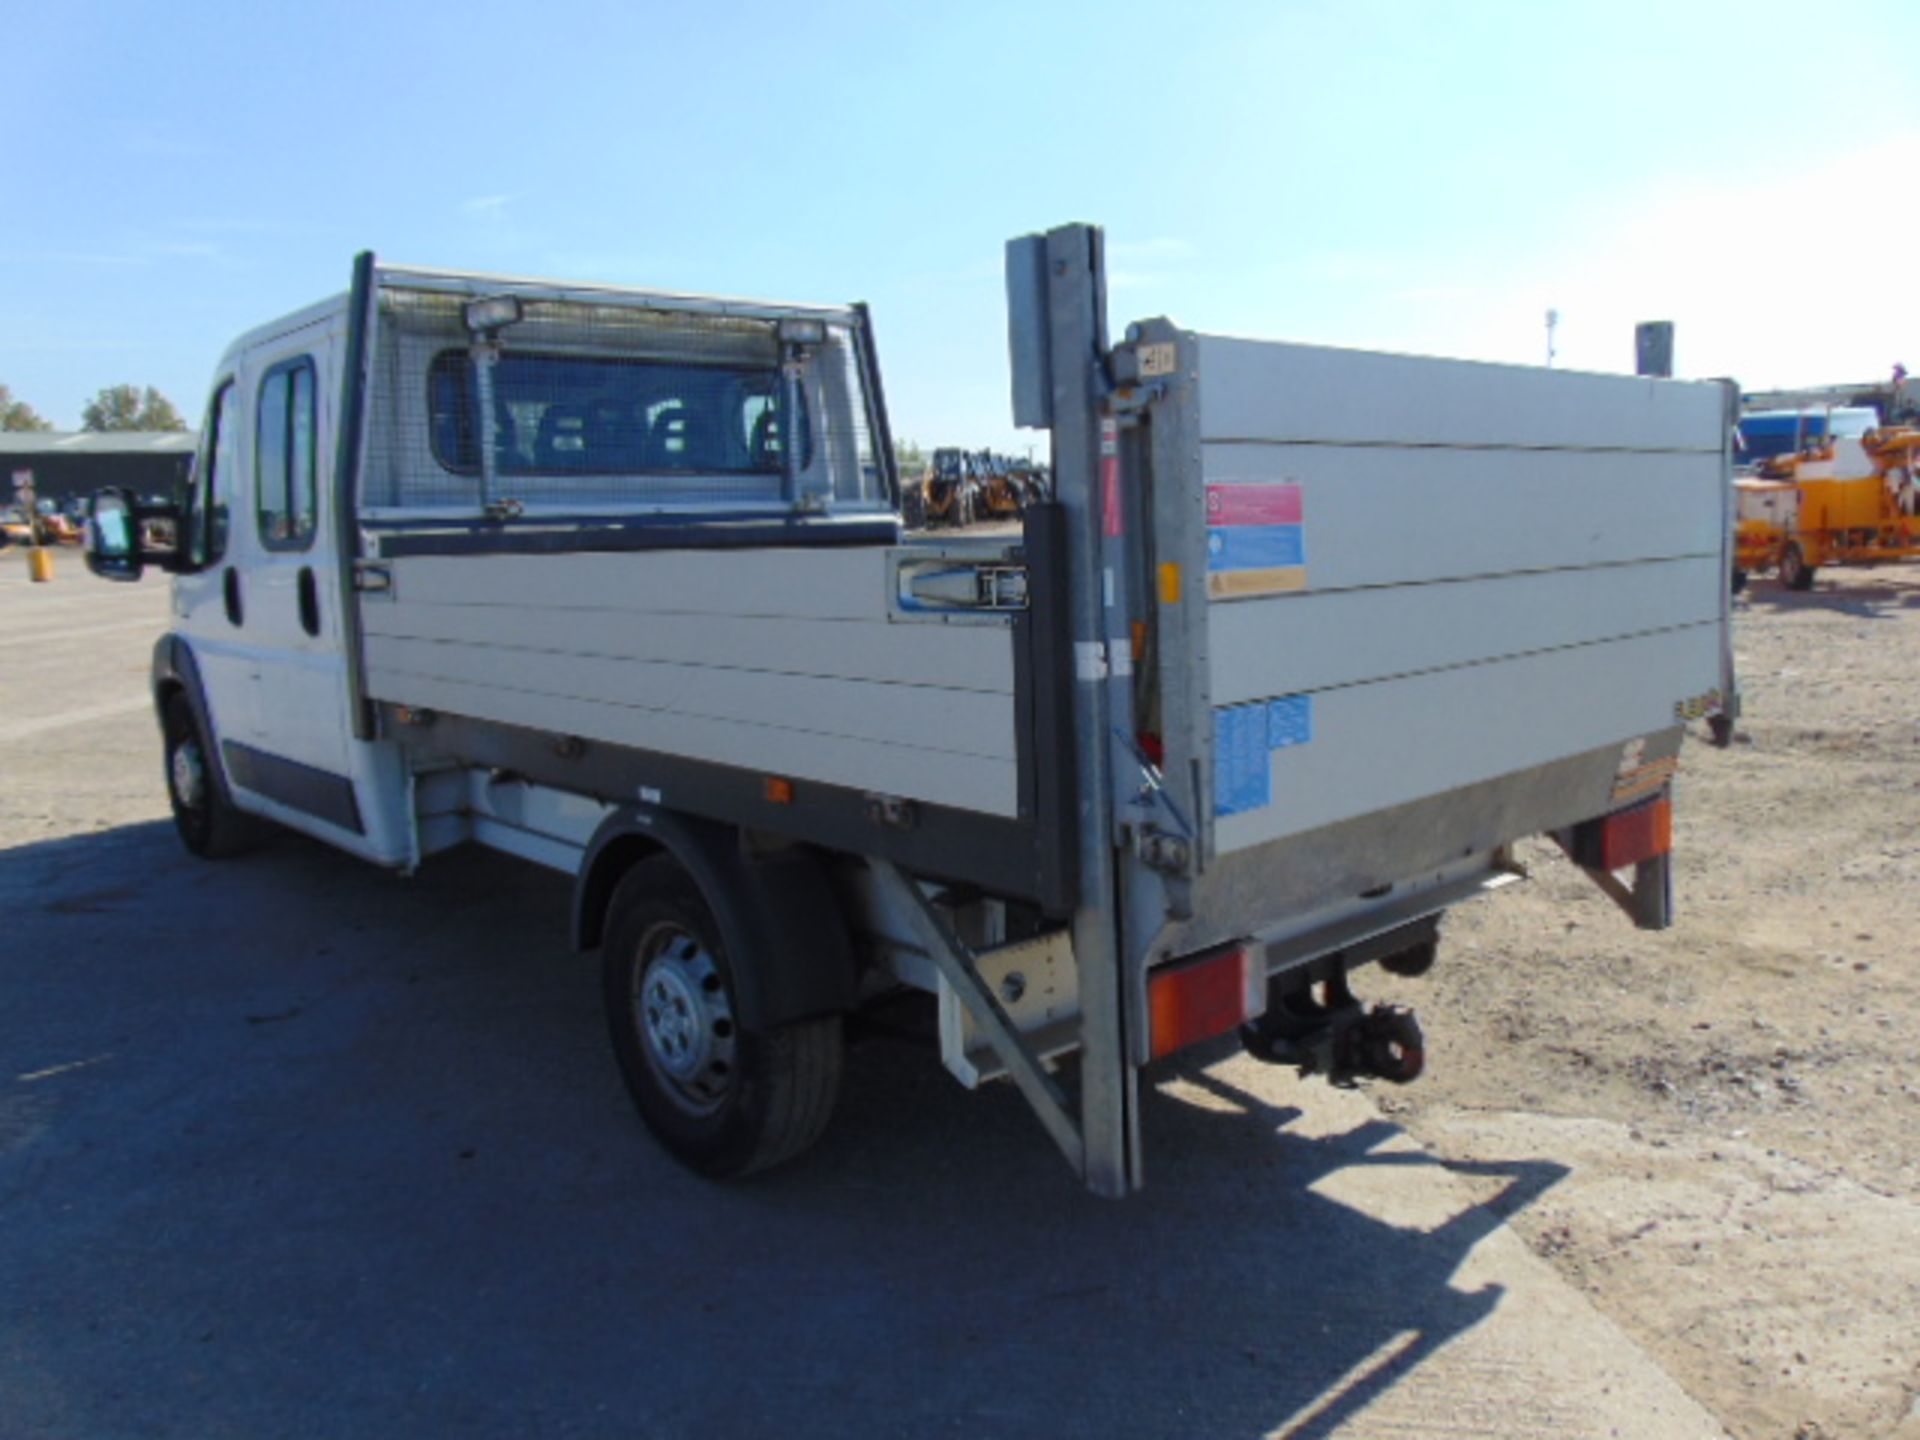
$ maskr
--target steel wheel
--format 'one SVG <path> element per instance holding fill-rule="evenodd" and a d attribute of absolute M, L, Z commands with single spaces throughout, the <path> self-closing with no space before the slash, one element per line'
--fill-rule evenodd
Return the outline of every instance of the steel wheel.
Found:
<path fill-rule="evenodd" d="M 257 825 L 234 807 L 213 767 L 213 752 L 193 709 L 184 695 L 175 694 L 168 699 L 162 712 L 165 747 L 165 780 L 178 834 L 189 852 L 204 858 L 223 858 L 243 851 L 259 837 Z"/>
<path fill-rule="evenodd" d="M 698 937 L 678 925 L 664 921 L 651 926 L 640 941 L 638 963 L 634 965 L 631 1002 L 644 1056 L 668 1095 L 690 1116 L 707 1116 L 723 1107 L 736 1078 L 737 1024 L 724 977 Z"/>
<path fill-rule="evenodd" d="M 207 774 L 206 759 L 197 734 L 191 731 L 181 737 L 172 750 L 168 767 L 169 780 L 173 799 L 178 806 L 200 825 L 204 827 L 207 804 Z"/>
<path fill-rule="evenodd" d="M 634 865 L 616 886 L 608 905 L 602 952 L 603 995 L 615 1059 L 643 1122 L 677 1159 L 700 1174 L 733 1178 L 781 1163 L 806 1150 L 824 1130 L 838 1092 L 841 1063 L 840 1015 L 830 1014 L 759 1029 L 742 1022 L 741 980 L 757 957 L 729 950 L 721 925 L 691 876 L 669 857 L 660 854 Z"/>

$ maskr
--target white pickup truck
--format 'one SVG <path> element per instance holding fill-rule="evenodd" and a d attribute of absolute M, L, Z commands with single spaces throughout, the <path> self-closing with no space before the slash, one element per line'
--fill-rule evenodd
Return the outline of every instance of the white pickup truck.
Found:
<path fill-rule="evenodd" d="M 1108 343 L 1100 231 L 1071 225 L 1007 247 L 1015 421 L 1050 431 L 1056 491 L 1013 536 L 907 538 L 866 308 L 781 305 L 357 264 L 350 292 L 247 334 L 221 360 L 188 493 L 160 508 L 105 491 L 91 520 L 90 565 L 105 577 L 171 572 L 175 615 L 152 672 L 174 814 L 188 848 L 214 858 L 272 820 L 399 871 L 473 841 L 575 876 L 574 941 L 601 953 L 612 1046 L 643 1119 L 672 1154 L 704 1174 L 735 1176 L 793 1157 L 822 1133 L 838 1089 L 844 1017 L 918 991 L 946 1065 L 965 1085 L 1009 1076 L 1086 1184 L 1119 1195 L 1142 1183 L 1138 1076 L 1159 1057 L 1235 1032 L 1253 1054 L 1336 1080 L 1413 1078 L 1424 1055 L 1412 1015 L 1356 1000 L 1349 978 L 1367 962 L 1414 974 L 1432 964 L 1446 907 L 1519 878 L 1509 845 L 1548 832 L 1645 928 L 1670 921 L 1670 785 L 1687 719 L 1728 715 L 1729 399 L 1725 387 L 1216 338 L 1152 319 Z"/>

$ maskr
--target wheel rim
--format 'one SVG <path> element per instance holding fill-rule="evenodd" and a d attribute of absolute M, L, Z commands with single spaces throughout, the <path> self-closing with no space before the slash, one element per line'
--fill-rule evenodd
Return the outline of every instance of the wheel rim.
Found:
<path fill-rule="evenodd" d="M 169 762 L 169 777 L 174 798 L 183 810 L 197 815 L 205 806 L 207 779 L 205 760 L 196 738 L 188 735 L 175 746 Z"/>
<path fill-rule="evenodd" d="M 724 1104 L 734 1084 L 737 1034 L 731 999 L 719 968 L 698 937 L 680 926 L 663 923 L 650 928 L 640 942 L 630 998 L 634 1024 L 646 1061 L 676 1105 L 692 1115 L 710 1115 Z"/>

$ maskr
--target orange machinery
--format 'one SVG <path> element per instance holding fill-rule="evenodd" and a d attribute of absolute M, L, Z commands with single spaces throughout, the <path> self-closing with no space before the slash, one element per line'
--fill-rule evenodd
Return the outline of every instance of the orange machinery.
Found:
<path fill-rule="evenodd" d="M 1782 584 L 1795 591 L 1809 589 L 1818 566 L 1833 564 L 1875 564 L 1920 556 L 1920 498 L 1915 479 L 1920 470 L 1920 428 L 1900 426 L 1877 429 L 1858 439 L 1834 439 L 1764 462 L 1752 478 L 1736 481 L 1737 528 L 1734 585 L 1738 590 L 1748 573 L 1773 569 Z"/>

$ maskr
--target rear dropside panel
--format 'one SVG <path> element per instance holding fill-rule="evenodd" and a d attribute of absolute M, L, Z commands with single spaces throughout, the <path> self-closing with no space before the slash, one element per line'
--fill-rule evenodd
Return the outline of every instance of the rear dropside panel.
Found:
<path fill-rule="evenodd" d="M 1161 707 L 1171 779 L 1199 816 L 1205 867 L 1181 950 L 1254 926 L 1262 895 L 1276 920 L 1285 895 L 1336 903 L 1607 810 L 1634 785 L 1669 774 L 1683 717 L 1721 687 L 1726 556 L 1724 400 L 1719 386 L 1386 355 L 1192 335 L 1159 322 L 1140 327 L 1137 349 L 1172 346 L 1143 369 L 1171 375 L 1151 413 Z"/>

